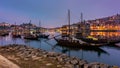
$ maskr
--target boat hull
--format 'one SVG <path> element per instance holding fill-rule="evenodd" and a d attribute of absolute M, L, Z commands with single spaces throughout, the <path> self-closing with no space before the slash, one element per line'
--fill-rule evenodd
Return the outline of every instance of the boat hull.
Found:
<path fill-rule="evenodd" d="M 24 36 L 24 39 L 33 40 L 38 40 L 38 37 L 36 36 L 31 35 L 28 35 Z"/>
<path fill-rule="evenodd" d="M 81 40 L 88 43 L 100 44 L 104 44 L 105 45 L 118 43 L 120 42 L 120 40 L 113 40 L 109 41 L 106 39 L 102 39 L 96 40 L 84 38 L 78 38 Z"/>
<path fill-rule="evenodd" d="M 93 47 L 91 48 L 96 47 L 100 47 L 102 45 L 93 45 L 86 43 L 80 43 L 79 41 L 75 41 L 71 40 L 72 41 L 68 40 L 58 39 L 55 38 L 55 40 L 56 40 L 58 45 L 70 47 L 81 47 L 85 48 L 86 47 Z"/>
<path fill-rule="evenodd" d="M 13 38 L 21 38 L 21 35 L 12 35 Z"/>

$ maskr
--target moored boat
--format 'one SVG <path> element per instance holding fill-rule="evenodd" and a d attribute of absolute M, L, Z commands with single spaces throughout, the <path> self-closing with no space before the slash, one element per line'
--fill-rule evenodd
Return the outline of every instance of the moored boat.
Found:
<path fill-rule="evenodd" d="M 48 35 L 42 34 L 38 34 L 37 37 L 42 38 L 48 38 L 50 36 Z"/>
<path fill-rule="evenodd" d="M 119 43 L 120 41 L 120 40 L 116 40 L 104 39 L 100 39 L 92 37 L 88 36 L 90 37 L 84 37 L 78 38 L 81 40 L 88 43 L 101 44 L 112 44 Z"/>
<path fill-rule="evenodd" d="M 38 37 L 34 35 L 29 34 L 27 35 L 26 36 L 25 34 L 24 39 L 33 40 L 38 40 Z"/>
<path fill-rule="evenodd" d="M 31 21 L 30 19 L 29 27 L 28 30 L 27 28 L 28 32 L 24 34 L 24 39 L 33 40 L 38 40 L 38 38 L 35 32 L 35 34 L 34 34 L 30 32 L 30 25 Z"/>
<path fill-rule="evenodd" d="M 15 38 L 21 38 L 21 33 L 19 29 L 16 24 L 16 22 L 14 28 L 12 32 L 12 37 Z"/>
<path fill-rule="evenodd" d="M 19 34 L 12 34 L 12 37 L 15 38 L 21 38 L 21 35 Z"/>
<path fill-rule="evenodd" d="M 59 39 L 61 38 L 58 39 L 54 37 L 54 38 L 57 42 L 58 45 L 70 47 L 100 47 L 102 45 L 100 44 L 92 44 L 80 42 L 79 40 L 73 40 L 69 38 L 68 39 L 64 38 Z"/>
<path fill-rule="evenodd" d="M 6 31 L 2 30 L 4 31 L 0 31 L 0 36 L 6 36 L 10 34 L 8 33 L 10 32 Z"/>
<path fill-rule="evenodd" d="M 87 43 L 83 42 L 85 43 L 78 41 L 80 40 L 73 40 L 71 36 L 70 25 L 70 10 L 68 10 L 68 25 L 69 23 L 68 28 L 68 34 L 66 36 L 62 36 L 62 38 L 58 38 L 54 37 L 54 38 L 57 42 L 58 44 L 62 46 L 75 47 L 97 47 L 101 46 L 101 44 L 97 45 L 99 44 L 95 45 L 97 44 L 91 44 Z"/>

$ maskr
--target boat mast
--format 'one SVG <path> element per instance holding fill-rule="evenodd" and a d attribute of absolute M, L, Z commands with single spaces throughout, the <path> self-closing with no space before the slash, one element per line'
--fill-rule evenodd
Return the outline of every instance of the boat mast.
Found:
<path fill-rule="evenodd" d="M 39 32 L 41 32 L 41 21 L 39 21 L 39 28 L 40 26 Z"/>
<path fill-rule="evenodd" d="M 31 21 L 30 19 L 29 26 L 29 35 L 30 33 L 30 27 Z"/>
<path fill-rule="evenodd" d="M 70 38 L 71 33 L 69 32 L 71 32 L 70 29 L 70 10 L 68 8 L 68 34 Z"/>
<path fill-rule="evenodd" d="M 17 34 L 16 29 L 16 21 L 15 24 L 15 36 Z"/>

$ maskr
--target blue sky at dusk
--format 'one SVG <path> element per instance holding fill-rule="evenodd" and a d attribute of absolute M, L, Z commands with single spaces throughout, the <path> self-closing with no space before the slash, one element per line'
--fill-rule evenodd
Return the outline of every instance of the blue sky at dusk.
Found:
<path fill-rule="evenodd" d="M 14 24 L 16 22 L 18 24 L 20 24 L 24 22 L 29 22 L 31 20 L 33 21 L 31 22 L 37 25 L 39 24 L 39 20 L 41 21 L 41 25 L 44 27 L 54 27 L 61 26 L 65 24 L 67 24 L 67 10 L 70 9 L 71 11 L 71 23 L 75 23 L 79 21 L 80 21 L 80 16 L 81 12 L 83 13 L 85 21 L 86 20 L 90 20 L 98 18 L 100 18 L 117 14 L 118 13 L 120 13 L 120 0 L 0 0 L 0 22 L 8 22 L 12 24 Z"/>

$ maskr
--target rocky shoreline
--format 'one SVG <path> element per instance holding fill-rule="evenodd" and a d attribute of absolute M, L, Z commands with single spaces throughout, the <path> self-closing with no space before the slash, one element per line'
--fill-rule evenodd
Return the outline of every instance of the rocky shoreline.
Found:
<path fill-rule="evenodd" d="M 26 62 L 28 61 L 32 63 L 30 64 L 30 65 L 26 66 L 26 67 L 31 66 L 29 68 L 36 68 L 38 67 L 39 68 L 120 68 L 117 66 L 111 66 L 107 64 L 96 62 L 89 63 L 85 60 L 79 59 L 75 57 L 70 57 L 65 54 L 52 52 L 48 52 L 44 50 L 40 49 L 36 49 L 25 45 L 15 44 L 9 44 L 11 45 L 4 46 L 0 46 L 0 54 L 4 56 L 10 60 L 14 62 L 20 66 L 21 68 L 26 68 L 23 66 L 21 65 L 25 64 L 25 65 L 28 63 L 25 63 Z M 36 65 L 36 66 L 36 67 L 33 67 L 32 67 L 32 64 L 35 66 Z M 37 65 L 36 64 L 35 65 L 33 64 L 35 63 L 38 63 L 38 65 Z M 43 64 L 46 64 L 44 65 L 43 66 L 45 67 L 42 67 L 42 63 Z M 21 61 L 25 61 L 24 63 L 22 63 L 21 62 Z M 43 62 L 43 61 L 47 61 L 44 63 Z M 40 65 L 41 63 L 41 66 L 38 66 Z M 14 59 L 11 59 L 12 58 Z"/>

